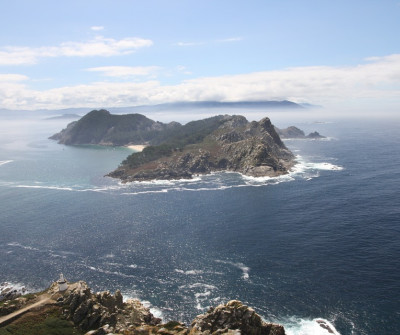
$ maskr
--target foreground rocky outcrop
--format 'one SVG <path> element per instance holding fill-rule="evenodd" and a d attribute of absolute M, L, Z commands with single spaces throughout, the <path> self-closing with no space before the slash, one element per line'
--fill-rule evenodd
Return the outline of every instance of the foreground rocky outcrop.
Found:
<path fill-rule="evenodd" d="M 190 329 L 189 334 L 193 335 L 208 334 L 235 334 L 258 335 L 284 335 L 285 331 L 283 326 L 262 321 L 261 317 L 251 308 L 236 300 L 233 300 L 224 305 L 220 305 L 215 308 L 211 308 L 207 313 L 197 316 L 192 323 Z"/>
<path fill-rule="evenodd" d="M 236 300 L 211 308 L 205 313 L 196 317 L 189 326 L 176 321 L 171 321 L 164 323 L 153 315 L 139 300 L 131 299 L 124 302 L 120 291 L 118 290 L 113 294 L 107 291 L 94 294 L 83 280 L 76 283 L 71 283 L 65 291 L 60 292 L 56 282 L 46 291 L 32 295 L 35 302 L 35 313 L 31 320 L 37 320 L 40 315 L 40 301 L 43 301 L 42 314 L 47 315 L 52 307 L 52 315 L 56 315 L 54 309 L 59 309 L 59 314 L 64 323 L 67 321 L 83 334 L 90 335 L 120 334 L 129 335 L 144 335 L 148 334 L 173 335 L 215 335 L 219 334 L 268 335 L 284 335 L 285 331 L 282 325 L 264 322 L 258 314 L 251 308 Z M 7 315 L 7 307 L 3 303 L 0 307 L 0 315 Z M 29 324 L 30 320 L 27 311 L 23 311 L 24 317 Z M 23 306 L 29 305 L 24 297 Z M 0 329 L 4 326 L 0 317 Z M 13 318 L 14 322 L 18 315 Z"/>

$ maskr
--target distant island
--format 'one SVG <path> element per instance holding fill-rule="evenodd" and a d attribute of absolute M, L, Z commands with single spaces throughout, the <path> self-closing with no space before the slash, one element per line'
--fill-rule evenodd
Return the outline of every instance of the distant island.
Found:
<path fill-rule="evenodd" d="M 144 334 L 177 335 L 246 334 L 253 335 L 285 335 L 285 328 L 278 324 L 264 322 L 258 314 L 251 308 L 236 300 L 233 300 L 210 309 L 206 313 L 197 316 L 189 326 L 177 321 L 170 321 L 163 323 L 161 319 L 157 318 L 137 299 L 129 299 L 123 302 L 123 297 L 119 289 L 113 294 L 107 291 L 93 293 L 85 281 L 70 283 L 61 275 L 59 280 L 42 292 L 28 294 L 18 297 L 10 295 L 10 299 L 0 300 L 0 334 L 34 334 L 97 335 L 114 334 L 135 335 Z"/>
<path fill-rule="evenodd" d="M 327 137 L 321 135 L 316 131 L 313 132 L 307 135 L 305 135 L 304 131 L 303 131 L 298 128 L 294 126 L 290 126 L 290 127 L 284 129 L 280 129 L 276 127 L 274 128 L 282 139 L 294 139 L 292 138 L 299 139 L 320 139 L 325 138 Z"/>
<path fill-rule="evenodd" d="M 295 163 L 294 156 L 281 140 L 280 135 L 285 138 L 290 137 L 318 138 L 322 136 L 317 133 L 306 136 L 300 129 L 293 127 L 281 130 L 273 126 L 268 118 L 264 118 L 258 122 L 248 122 L 245 117 L 238 115 L 220 115 L 192 122 L 182 125 L 177 122 L 163 123 L 152 120 L 140 114 L 113 115 L 106 110 L 93 110 L 77 121 L 71 123 L 60 132 L 50 137 L 62 144 L 73 145 L 93 144 L 119 146 L 141 146 L 145 148 L 140 152 L 136 152 L 127 157 L 116 170 L 107 175 L 119 179 L 125 182 L 161 179 L 190 179 L 195 175 L 221 171 L 227 171 L 238 172 L 248 176 L 259 177 L 267 176 L 271 177 L 286 174 Z"/>

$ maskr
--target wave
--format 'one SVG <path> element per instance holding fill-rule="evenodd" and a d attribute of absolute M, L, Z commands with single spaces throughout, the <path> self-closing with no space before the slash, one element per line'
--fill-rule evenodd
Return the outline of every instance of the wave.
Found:
<path fill-rule="evenodd" d="M 300 141 L 330 141 L 337 140 L 337 138 L 333 137 L 325 137 L 321 138 L 282 138 L 283 142 Z"/>
<path fill-rule="evenodd" d="M 28 250 L 37 251 L 41 251 L 40 249 L 26 245 L 23 245 L 17 242 L 11 242 L 6 244 L 9 246 L 16 247 L 17 247 Z"/>
<path fill-rule="evenodd" d="M 278 323 L 282 324 L 284 327 L 287 335 L 340 335 L 340 334 L 331 322 L 323 318 L 307 319 L 293 317 L 282 321 L 278 321 Z"/>
<path fill-rule="evenodd" d="M 250 268 L 244 264 L 240 262 L 237 262 L 237 263 L 230 261 L 216 260 L 214 261 L 218 263 L 230 265 L 242 271 L 242 279 L 247 280 L 249 280 L 249 274 Z"/>
<path fill-rule="evenodd" d="M 199 288 L 216 289 L 217 287 L 213 285 L 197 282 L 197 283 L 185 285 L 179 286 L 179 289 L 190 288 L 188 289 Z"/>
<path fill-rule="evenodd" d="M 15 294 L 22 295 L 27 294 L 31 292 L 31 290 L 29 289 L 24 285 L 20 283 L 2 282 L 4 283 L 0 283 L 0 301 L 4 300 L 7 296 L 8 294 L 12 292 Z"/>
<path fill-rule="evenodd" d="M 143 307 L 149 308 L 150 312 L 157 318 L 160 318 L 162 320 L 164 319 L 163 312 L 160 308 L 153 306 L 149 301 L 145 300 L 141 300 L 141 303 L 145 306 Z"/>
<path fill-rule="evenodd" d="M 7 160 L 3 161 L 0 161 L 0 166 L 3 165 L 13 162 L 13 160 Z"/>
<path fill-rule="evenodd" d="M 173 192 L 191 192 L 214 191 L 223 191 L 228 189 L 246 187 L 259 187 L 271 185 L 276 185 L 280 183 L 293 181 L 297 179 L 303 179 L 308 180 L 318 177 L 321 171 L 340 171 L 344 169 L 341 165 L 336 165 L 331 162 L 335 158 L 328 158 L 328 161 L 312 162 L 299 155 L 296 158 L 296 163 L 288 174 L 274 177 L 253 177 L 230 171 L 216 172 L 210 174 L 198 176 L 189 180 L 185 179 L 181 180 L 160 180 L 125 183 L 119 181 L 111 180 L 107 177 L 105 180 L 106 185 L 93 186 L 89 185 L 71 185 L 66 184 L 62 185 L 46 184 L 42 182 L 32 182 L 32 184 L 8 183 L 0 183 L 4 186 L 8 187 L 38 189 L 44 189 L 57 191 L 80 192 L 95 192 L 128 196 L 132 196 L 146 194 L 155 194 Z"/>
<path fill-rule="evenodd" d="M 136 278 L 136 276 L 132 275 L 128 275 L 118 271 L 111 271 L 96 267 L 91 266 L 84 264 L 80 264 L 80 265 L 89 269 L 96 272 L 103 273 L 111 275 L 114 275 L 125 278 Z"/>
<path fill-rule="evenodd" d="M 296 158 L 297 163 L 291 170 L 288 176 L 294 179 L 298 178 L 302 178 L 308 180 L 319 176 L 319 171 L 339 171 L 344 170 L 344 167 L 327 162 L 313 162 L 307 161 L 301 156 L 299 154 Z"/>
<path fill-rule="evenodd" d="M 205 272 L 202 270 L 188 270 L 186 271 L 178 269 L 175 269 L 175 272 L 187 275 L 195 275 L 202 274 Z"/>

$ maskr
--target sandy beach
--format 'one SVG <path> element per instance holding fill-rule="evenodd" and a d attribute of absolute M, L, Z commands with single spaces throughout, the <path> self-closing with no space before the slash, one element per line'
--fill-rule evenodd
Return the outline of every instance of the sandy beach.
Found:
<path fill-rule="evenodd" d="M 126 147 L 137 152 L 139 152 L 143 151 L 143 149 L 147 146 L 145 145 L 127 145 Z"/>

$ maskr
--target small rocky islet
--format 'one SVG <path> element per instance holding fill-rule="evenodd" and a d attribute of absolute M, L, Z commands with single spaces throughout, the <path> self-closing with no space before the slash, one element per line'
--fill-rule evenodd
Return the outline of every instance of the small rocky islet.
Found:
<path fill-rule="evenodd" d="M 251 308 L 236 300 L 233 300 L 210 309 L 205 313 L 197 316 L 189 326 L 177 321 L 171 321 L 163 323 L 161 319 L 157 318 L 137 299 L 129 299 L 125 302 L 119 289 L 113 295 L 108 291 L 93 293 L 85 281 L 81 281 L 59 285 L 59 281 L 53 283 L 48 289 L 40 293 L 30 294 L 5 301 L 0 303 L 0 330 L 4 329 L 7 333 L 12 333 L 25 325 L 43 319 L 44 325 L 47 319 L 51 318 L 53 331 L 57 331 L 56 327 L 70 330 L 70 334 L 102 335 L 109 334 L 140 335 L 152 334 L 169 335 L 215 335 L 219 334 L 278 335 L 285 335 L 284 327 L 278 324 L 264 322 L 258 314 Z"/>
<path fill-rule="evenodd" d="M 177 122 L 163 123 L 151 120 L 140 114 L 113 115 L 105 110 L 94 110 L 77 121 L 70 123 L 65 129 L 49 138 L 56 140 L 61 144 L 72 145 L 94 144 L 119 146 L 126 145 L 146 145 L 143 151 L 133 153 L 124 160 L 116 170 L 110 172 L 107 176 L 118 178 L 123 182 L 180 179 L 190 179 L 197 175 L 226 171 L 235 172 L 254 177 L 274 177 L 288 173 L 295 163 L 295 157 L 285 145 L 280 138 L 319 138 L 323 137 L 316 132 L 306 136 L 303 131 L 295 127 L 291 127 L 281 130 L 273 126 L 269 118 L 265 117 L 258 122 L 254 121 L 250 122 L 244 117 L 239 115 L 219 115 L 201 120 L 193 121 L 183 125 Z"/>

